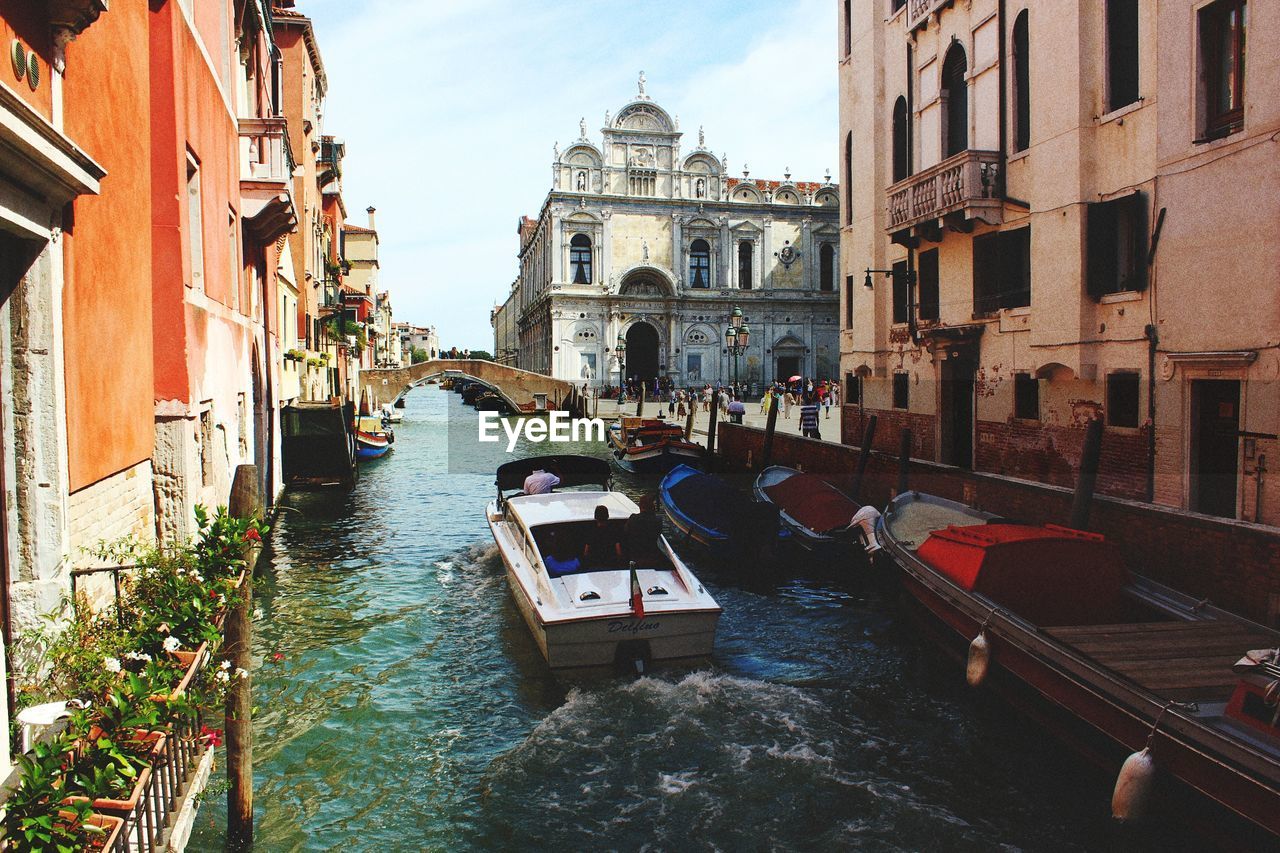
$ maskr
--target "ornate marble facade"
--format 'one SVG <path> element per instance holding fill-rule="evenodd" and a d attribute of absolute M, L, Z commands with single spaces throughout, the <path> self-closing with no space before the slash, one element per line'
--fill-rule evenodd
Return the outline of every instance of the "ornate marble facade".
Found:
<path fill-rule="evenodd" d="M 732 308 L 739 306 L 752 331 L 750 348 L 738 360 L 738 378 L 753 382 L 796 373 L 835 377 L 838 366 L 838 188 L 828 179 L 822 183 L 753 180 L 745 167 L 742 178 L 729 178 L 726 160 L 710 151 L 700 130 L 697 148 L 683 154 L 678 121 L 646 95 L 642 76 L 639 94 L 613 116 L 607 114 L 600 145 L 588 138 L 585 119 L 579 125 L 579 138 L 564 150 L 555 149 L 552 187 L 537 219 L 520 219 L 520 274 L 502 311 L 514 311 L 518 333 L 518 366 L 564 379 L 616 384 L 623 366 L 614 355 L 619 336 L 626 340 L 625 374 L 648 379 L 659 375 L 683 384 L 731 380 L 734 364 L 724 345 Z"/>

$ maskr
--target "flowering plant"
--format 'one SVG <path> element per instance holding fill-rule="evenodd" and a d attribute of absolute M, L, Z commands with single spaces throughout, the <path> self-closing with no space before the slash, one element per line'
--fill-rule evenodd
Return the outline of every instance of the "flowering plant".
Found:
<path fill-rule="evenodd" d="M 121 582 L 116 603 L 95 614 L 86 599 L 70 600 L 14 645 L 14 674 L 22 706 L 58 698 L 77 700 L 67 732 L 19 759 L 22 786 L 9 798 L 0 849 L 84 850 L 103 829 L 87 822 L 88 804 L 74 798 L 128 798 L 143 769 L 149 766 L 160 730 L 174 731 L 182 720 L 198 720 L 202 710 L 222 707 L 231 684 L 249 674 L 225 660 L 206 679 L 187 667 L 201 666 L 203 659 L 178 661 L 180 651 L 206 644 L 211 653 L 221 645 L 221 617 L 240 602 L 249 548 L 260 544 L 267 528 L 254 521 L 231 518 L 222 507 L 211 515 L 200 506 L 195 510 L 199 536 L 190 546 L 170 549 L 143 548 L 131 540 L 99 547 L 97 556 L 116 564 L 134 563 L 135 572 Z M 205 728 L 198 737 L 208 745 L 220 744 L 220 733 Z"/>

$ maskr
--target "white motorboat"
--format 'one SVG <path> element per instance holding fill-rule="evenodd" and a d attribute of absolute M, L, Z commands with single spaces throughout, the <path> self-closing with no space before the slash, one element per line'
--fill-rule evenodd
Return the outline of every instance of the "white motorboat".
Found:
<path fill-rule="evenodd" d="M 498 497 L 487 506 L 487 519 L 501 555 L 513 598 L 550 667 L 557 669 L 621 666 L 643 671 L 649 662 L 706 658 L 711 652 L 721 608 L 654 526 L 651 541 L 639 542 L 624 529 L 628 518 L 640 510 L 625 494 L 610 490 L 610 467 L 606 461 L 584 456 L 550 456 L 515 461 L 499 467 L 497 474 Z M 596 489 L 525 496 L 521 490 L 527 476 L 537 470 L 553 470 L 561 480 L 558 489 L 592 486 Z M 609 521 L 596 525 L 597 507 L 606 507 Z M 597 554 L 581 556 L 588 541 L 595 543 Z M 573 555 L 568 562 L 556 558 Z"/>
<path fill-rule="evenodd" d="M 403 412 L 391 404 L 383 404 L 381 411 L 381 417 L 383 421 L 390 423 L 399 423 L 403 421 Z"/>

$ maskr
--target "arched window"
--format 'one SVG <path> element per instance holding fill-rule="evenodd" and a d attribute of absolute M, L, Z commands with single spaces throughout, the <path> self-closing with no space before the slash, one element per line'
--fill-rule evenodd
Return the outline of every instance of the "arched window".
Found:
<path fill-rule="evenodd" d="M 1021 151 L 1029 147 L 1030 133 L 1029 47 L 1028 18 L 1028 10 L 1023 10 L 1016 19 L 1013 27 L 1014 89 L 1014 130 L 1013 151 Z"/>
<path fill-rule="evenodd" d="M 696 239 L 691 243 L 689 251 L 689 276 L 690 286 L 694 288 L 710 288 L 710 247 L 706 240 Z"/>
<path fill-rule="evenodd" d="M 943 143 L 944 158 L 963 152 L 968 148 L 968 109 L 967 86 L 965 78 L 967 67 L 967 58 L 963 48 L 959 43 L 954 43 L 947 54 L 942 68 L 942 101 L 944 114 L 943 127 L 944 136 Z"/>
<path fill-rule="evenodd" d="M 910 175 L 908 113 L 905 97 L 899 97 L 895 103 L 893 111 L 892 130 L 892 166 L 893 174 L 892 179 L 894 183 L 904 180 Z"/>
<path fill-rule="evenodd" d="M 847 133 L 845 143 L 844 160 L 845 220 L 846 224 L 852 224 L 853 175 L 853 165 L 852 161 L 853 149 L 853 140 L 852 131 Z"/>
<path fill-rule="evenodd" d="M 823 243 L 820 250 L 820 291 L 834 291 L 835 275 L 835 251 L 833 245 L 829 243 Z"/>
<path fill-rule="evenodd" d="M 753 269 L 753 247 L 751 241 L 741 241 L 738 248 L 738 272 L 739 288 L 745 290 L 752 289 Z"/>
<path fill-rule="evenodd" d="M 589 284 L 592 280 L 592 250 L 590 238 L 583 234 L 577 234 L 571 239 L 570 248 L 570 262 L 572 273 L 572 281 L 576 284 Z"/>

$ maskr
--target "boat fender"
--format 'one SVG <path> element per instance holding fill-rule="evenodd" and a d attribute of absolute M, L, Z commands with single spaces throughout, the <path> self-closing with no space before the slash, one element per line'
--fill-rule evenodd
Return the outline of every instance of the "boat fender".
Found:
<path fill-rule="evenodd" d="M 1140 820 L 1146 813 L 1156 773 L 1155 763 L 1149 747 L 1145 747 L 1139 751 L 1132 754 L 1125 760 L 1118 775 L 1112 798 L 1112 813 L 1114 818 L 1122 822 L 1126 822 Z"/>
<path fill-rule="evenodd" d="M 970 644 L 968 654 L 966 673 L 967 683 L 972 687 L 980 687 L 987 677 L 990 661 L 990 645 L 983 628 Z"/>

